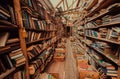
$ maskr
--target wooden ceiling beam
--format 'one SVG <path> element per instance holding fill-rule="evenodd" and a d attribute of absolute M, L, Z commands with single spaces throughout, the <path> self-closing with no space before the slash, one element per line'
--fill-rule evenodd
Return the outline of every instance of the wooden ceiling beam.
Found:
<path fill-rule="evenodd" d="M 80 0 L 78 0 L 77 5 L 76 3 L 76 7 L 78 7 L 80 3 Z"/>
<path fill-rule="evenodd" d="M 56 5 L 55 9 L 56 8 L 58 8 L 58 6 L 64 1 L 62 0 Z"/>
<path fill-rule="evenodd" d="M 77 0 L 76 0 L 67 8 L 69 9 L 74 5 Z"/>

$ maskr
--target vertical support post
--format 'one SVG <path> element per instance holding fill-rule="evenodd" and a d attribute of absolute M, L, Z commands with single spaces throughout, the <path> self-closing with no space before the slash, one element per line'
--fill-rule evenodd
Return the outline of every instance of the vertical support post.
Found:
<path fill-rule="evenodd" d="M 20 44 L 23 51 L 23 53 L 26 59 L 25 68 L 26 74 L 25 72 L 26 78 L 24 79 L 30 79 L 29 76 L 28 64 L 28 60 L 26 47 L 25 38 L 23 26 L 22 17 L 21 13 L 20 0 L 13 0 L 14 4 L 15 12 L 17 16 L 16 15 L 18 25 L 19 27 L 19 32 Z"/>

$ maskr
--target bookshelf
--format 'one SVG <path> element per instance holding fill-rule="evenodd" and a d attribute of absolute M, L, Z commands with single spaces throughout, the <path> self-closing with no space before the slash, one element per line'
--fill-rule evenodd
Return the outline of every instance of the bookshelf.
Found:
<path fill-rule="evenodd" d="M 46 10 L 39 0 L 12 0 L 10 1 L 6 0 L 4 1 L 0 1 L 0 41 L 2 41 L 0 44 L 0 68 L 1 66 L 0 75 L 0 79 L 5 79 L 3 78 L 9 79 L 7 78 L 15 79 L 19 78 L 19 79 L 23 78 L 26 79 L 30 79 L 34 78 L 42 72 L 44 71 L 44 70 L 47 66 L 52 60 L 53 54 L 54 54 L 55 44 L 61 38 L 63 31 L 62 27 L 61 20 L 56 19 L 56 21 L 55 22 L 56 15 L 53 17 L 51 13 Z M 58 16 L 56 16 L 60 18 L 62 17 Z M 2 61 L 4 60 L 5 62 Z M 58 27 L 59 25 L 59 29 Z"/>
<path fill-rule="evenodd" d="M 77 27 L 83 27 L 80 29 L 78 29 L 78 35 L 76 35 L 76 37 L 79 41 L 85 48 L 84 50 L 86 50 L 87 57 L 89 61 L 89 63 L 96 67 L 96 68 L 100 73 L 105 73 L 106 75 L 106 77 L 111 78 L 115 77 L 115 79 L 119 79 L 120 77 L 120 69 L 119 65 L 120 61 L 119 53 L 119 44 L 120 46 L 119 37 L 119 17 L 120 11 L 119 13 L 120 5 L 120 1 L 114 0 L 106 0 L 108 1 L 100 0 L 93 0 L 92 4 L 87 5 L 89 6 L 84 6 L 82 11 L 86 11 L 87 12 L 83 12 L 81 20 L 84 23 L 82 23 Z M 109 70 L 107 70 L 108 66 L 107 65 L 111 65 L 111 67 L 114 67 L 113 70 L 114 71 L 116 72 L 117 70 L 117 73 L 113 73 L 108 69 Z M 100 70 L 105 68 L 108 72 L 104 72 L 99 71 Z M 105 64 L 108 64 L 103 68 L 104 64 L 101 63 L 101 61 L 104 61 Z M 100 77 L 102 79 L 102 75 L 101 74 Z M 110 74 L 109 71 L 111 72 Z M 115 47 L 117 48 L 114 48 Z"/>

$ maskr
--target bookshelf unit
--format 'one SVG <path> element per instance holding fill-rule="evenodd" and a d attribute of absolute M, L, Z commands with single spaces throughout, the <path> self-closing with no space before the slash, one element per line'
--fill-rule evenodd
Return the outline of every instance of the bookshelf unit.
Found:
<path fill-rule="evenodd" d="M 2 41 L 0 44 L 0 68 L 1 66 L 0 75 L 0 79 L 32 79 L 34 78 L 42 72 L 44 71 L 44 70 L 47 66 L 52 60 L 54 52 L 55 46 L 55 45 L 60 38 L 61 38 L 63 29 L 61 29 L 62 25 L 60 19 L 58 22 L 57 18 L 55 22 L 55 19 L 56 17 L 51 15 L 52 12 L 48 12 L 41 3 L 40 0 L 12 0 L 8 1 L 8 0 L 3 1 L 4 0 L 0 1 L 0 41 Z M 58 17 L 62 18 L 60 16 L 56 16 Z M 5 62 L 2 61 L 5 60 Z M 59 29 L 58 27 L 59 25 Z"/>
<path fill-rule="evenodd" d="M 120 30 L 119 28 L 120 24 L 119 21 L 120 15 L 119 17 L 120 11 L 119 12 L 120 6 L 120 1 L 114 0 L 106 0 L 108 1 L 100 0 L 93 0 L 92 4 L 88 4 L 90 5 L 88 7 L 84 6 L 83 14 L 81 16 L 81 22 L 79 27 L 83 27 L 79 29 L 78 30 L 78 35 L 76 36 L 80 43 L 84 45 L 83 46 L 86 52 L 86 56 L 88 59 L 90 64 L 94 65 L 96 68 L 100 73 L 100 79 L 104 79 L 102 75 L 104 74 L 107 78 L 112 78 L 119 79 L 120 77 L 120 57 L 119 48 L 120 44 L 119 39 L 120 35 L 119 37 Z M 111 67 L 114 72 L 110 72 L 112 71 L 108 68 Z M 97 1 L 99 2 L 96 2 Z"/>

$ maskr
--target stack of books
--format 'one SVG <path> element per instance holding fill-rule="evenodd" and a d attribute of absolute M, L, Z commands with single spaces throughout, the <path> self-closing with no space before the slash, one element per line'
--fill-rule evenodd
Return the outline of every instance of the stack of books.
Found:
<path fill-rule="evenodd" d="M 18 50 L 11 51 L 11 53 L 9 53 L 9 55 L 12 61 L 16 67 L 20 66 L 24 64 L 25 64 L 26 58 L 25 58 L 21 49 L 16 49 Z"/>

